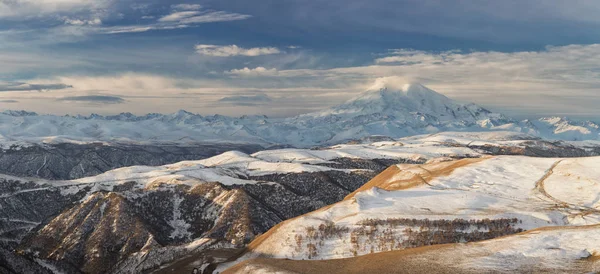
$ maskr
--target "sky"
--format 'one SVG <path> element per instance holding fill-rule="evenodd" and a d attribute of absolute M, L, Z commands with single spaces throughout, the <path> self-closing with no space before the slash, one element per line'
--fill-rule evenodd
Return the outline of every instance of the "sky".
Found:
<path fill-rule="evenodd" d="M 217 114 L 236 116 L 248 114 L 264 114 L 274 117 L 285 117 L 322 109 L 344 102 L 363 91 L 379 78 L 394 76 L 409 82 L 417 82 L 457 100 L 476 103 L 495 111 L 519 118 L 555 115 L 583 119 L 600 120 L 600 37 L 600 0 L 368 0 L 180 0 L 0 0 L 0 110 L 25 110 L 51 114 L 171 113 L 181 109 L 206 115 Z"/>

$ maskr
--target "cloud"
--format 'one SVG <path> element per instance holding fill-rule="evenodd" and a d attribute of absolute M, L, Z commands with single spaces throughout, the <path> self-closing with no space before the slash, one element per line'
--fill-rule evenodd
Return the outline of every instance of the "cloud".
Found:
<path fill-rule="evenodd" d="M 138 25 L 119 25 L 107 27 L 86 29 L 88 32 L 95 33 L 111 34 L 136 33 L 145 32 L 155 30 L 168 30 L 189 28 L 201 24 L 223 22 L 243 20 L 250 18 L 252 16 L 243 14 L 209 10 L 200 11 L 201 7 L 200 5 L 190 5 L 185 4 L 172 6 L 173 9 L 171 13 L 161 17 L 154 23 Z M 154 16 L 143 16 L 142 19 L 154 19 Z"/>
<path fill-rule="evenodd" d="M 346 100 L 367 89 L 379 77 L 399 76 L 407 82 L 417 81 L 452 98 L 475 103 L 512 116 L 522 117 L 539 115 L 598 116 L 597 106 L 600 102 L 600 44 L 549 47 L 536 51 L 503 52 L 495 51 L 430 51 L 406 49 L 394 49 L 381 54 L 376 54 L 369 64 L 362 66 L 346 66 L 328 69 L 286 69 L 284 65 L 271 65 L 271 61 L 263 62 L 264 66 L 247 66 L 265 58 L 252 59 L 250 63 L 242 63 L 234 58 L 223 60 L 229 62 L 218 71 L 225 72 L 203 77 L 184 76 L 180 74 L 176 77 L 167 74 L 115 73 L 114 75 L 86 76 L 76 75 L 29 81 L 38 84 L 62 83 L 76 87 L 63 92 L 6 94 L 4 98 L 16 99 L 24 106 L 40 104 L 34 111 L 44 112 L 46 105 L 41 105 L 39 97 L 75 96 L 99 93 L 127 95 L 127 108 L 133 107 L 141 113 L 177 110 L 181 108 L 212 114 L 216 113 L 237 115 L 235 108 L 224 109 L 228 104 L 203 109 L 205 102 L 216 102 L 225 97 L 240 96 L 253 96 L 248 92 L 260 92 L 272 98 L 277 98 L 278 115 L 298 113 L 299 109 L 312 110 L 329 106 Z M 77 104 L 57 108 L 56 112 L 77 113 L 88 109 L 76 109 Z M 245 108 L 243 115 L 249 112 L 271 114 L 275 110 L 262 108 L 250 110 Z M 114 105 L 102 110 L 117 112 L 122 105 Z M 229 65 L 245 64 L 245 68 L 228 70 Z M 131 60 L 142 62 L 150 55 L 143 55 Z M 271 56 L 278 59 L 287 55 Z M 17 96 L 28 96 L 28 101 Z M 117 55 L 116 59 L 129 57 Z M 267 78 L 249 76 L 263 76 Z"/>
<path fill-rule="evenodd" d="M 60 90 L 65 89 L 72 88 L 72 86 L 64 84 L 33 84 L 18 82 L 0 82 L 0 92 L 17 91 L 39 91 Z"/>
<path fill-rule="evenodd" d="M 244 95 L 239 95 L 224 97 L 219 100 L 219 102 L 229 103 L 234 105 L 247 106 L 253 106 L 267 103 L 273 101 L 272 98 L 265 94 L 261 94 L 257 95 L 252 95 L 248 96 Z"/>
<path fill-rule="evenodd" d="M 273 47 L 269 47 L 243 48 L 236 45 L 231 45 L 225 46 L 213 45 L 199 44 L 195 46 L 195 48 L 197 53 L 201 55 L 221 57 L 242 56 L 255 56 L 277 54 L 281 53 L 280 49 Z"/>
<path fill-rule="evenodd" d="M 273 68 L 272 69 L 268 69 L 263 67 L 257 67 L 253 69 L 251 69 L 247 67 L 246 67 L 242 69 L 234 69 L 225 72 L 226 74 L 242 76 L 273 76 L 277 74 L 277 69 Z"/>
<path fill-rule="evenodd" d="M 202 6 L 197 4 L 178 4 L 178 5 L 171 5 L 172 13 L 161 17 L 158 21 L 164 23 L 174 23 L 182 25 L 189 24 L 197 24 L 215 22 L 221 22 L 243 20 L 253 17 L 245 14 L 233 13 L 224 11 L 202 10 Z"/>
<path fill-rule="evenodd" d="M 108 7 L 111 1 L 109 0 L 11 0 L 7 1 L 0 1 L 0 18 L 18 19 L 27 16 L 37 16 L 37 17 L 49 14 L 58 13 L 72 13 L 86 10 L 88 11 L 102 9 Z"/>
<path fill-rule="evenodd" d="M 115 96 L 97 95 L 88 95 L 86 96 L 73 96 L 65 97 L 57 99 L 57 101 L 78 102 L 83 102 L 97 104 L 118 104 L 126 102 L 123 98 Z"/>
<path fill-rule="evenodd" d="M 294 82 L 298 85 L 337 88 L 347 88 L 350 94 L 355 94 L 361 90 L 366 90 L 378 77 L 399 76 L 409 82 L 420 82 L 450 97 L 464 101 L 473 102 L 504 111 L 511 115 L 523 116 L 530 115 L 552 115 L 556 113 L 575 115 L 588 115 L 598 110 L 589 103 L 600 104 L 600 44 L 549 47 L 539 51 L 504 52 L 492 51 L 473 51 L 469 52 L 453 51 L 424 51 L 405 49 L 393 50 L 389 56 L 377 58 L 374 65 L 342 67 L 330 69 L 310 69 L 278 70 L 274 81 L 284 83 Z"/>
<path fill-rule="evenodd" d="M 438 52 L 429 52 L 420 50 L 404 49 L 397 49 L 392 51 L 391 52 L 391 56 L 384 57 L 375 59 L 376 64 L 380 64 L 395 63 L 401 65 L 412 65 L 421 63 L 426 62 L 446 62 L 450 60 L 456 54 L 460 55 L 462 51 L 458 50 L 454 50 Z"/>
<path fill-rule="evenodd" d="M 161 17 L 158 21 L 163 22 L 170 22 L 179 21 L 183 19 L 191 17 L 200 13 L 197 11 L 182 11 L 180 12 L 175 12 L 165 16 Z"/>
<path fill-rule="evenodd" d="M 150 31 L 155 30 L 169 30 L 187 28 L 191 26 L 187 25 L 168 25 L 153 24 L 149 25 L 140 25 L 122 26 L 118 26 L 101 28 L 94 30 L 98 33 L 105 34 L 112 34 L 133 33 L 137 33 Z"/>
<path fill-rule="evenodd" d="M 102 20 L 100 18 L 96 18 L 88 20 L 84 19 L 76 19 L 65 17 L 63 17 L 64 23 L 68 25 L 82 26 L 86 25 L 95 26 L 100 25 L 102 24 Z"/>
<path fill-rule="evenodd" d="M 114 76 L 66 76 L 57 78 L 58 81 L 69 84 L 75 87 L 79 90 L 86 91 L 125 91 L 131 94 L 141 93 L 158 90 L 167 91 L 177 88 L 180 86 L 184 86 L 187 82 L 167 77 L 147 74 L 126 73 Z"/>
<path fill-rule="evenodd" d="M 199 10 L 203 7 L 201 5 L 197 4 L 177 4 L 175 5 L 171 5 L 171 9 L 174 10 L 188 10 L 186 11 L 193 10 Z"/>
<path fill-rule="evenodd" d="M 172 5 L 168 14 L 163 15 L 157 14 L 160 9 L 151 9 L 152 5 L 146 4 L 136 4 L 124 5 L 118 1 L 110 0 L 39 0 L 11 0 L 7 2 L 0 0 L 0 20 L 7 19 L 24 23 L 19 25 L 19 30 L 32 33 L 36 39 L 41 36 L 51 33 L 52 40 L 59 42 L 66 37 L 76 37 L 80 39 L 91 35 L 106 34 L 116 34 L 145 32 L 155 30 L 168 30 L 190 28 L 201 24 L 243 20 L 253 17 L 249 15 L 218 10 L 202 10 L 202 5 L 192 4 L 186 4 Z M 143 18 L 143 24 L 131 24 L 132 21 L 138 21 Z M 6 24 L 10 30 L 16 24 Z M 31 38 L 25 34 L 26 39 L 29 44 Z M 39 25 L 40 21 L 44 21 L 44 26 Z M 30 24 L 36 27 L 28 29 Z M 38 30 L 40 35 L 34 35 Z"/>
<path fill-rule="evenodd" d="M 195 16 L 184 18 L 178 21 L 178 23 L 183 24 L 197 24 L 215 22 L 222 22 L 243 20 L 251 18 L 253 16 L 243 14 L 224 12 L 226 11 L 208 11 L 210 12 L 205 12 Z"/>
<path fill-rule="evenodd" d="M 17 103 L 20 101 L 14 100 L 0 100 L 0 103 Z"/>

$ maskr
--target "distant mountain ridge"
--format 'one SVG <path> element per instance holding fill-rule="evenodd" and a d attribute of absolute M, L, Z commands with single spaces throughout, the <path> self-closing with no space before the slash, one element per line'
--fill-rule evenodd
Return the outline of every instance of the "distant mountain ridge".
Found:
<path fill-rule="evenodd" d="M 95 114 L 87 116 L 64 116 L 42 115 L 25 111 L 7 111 L 0 113 L 0 143 L 8 144 L 21 141 L 32 142 L 51 142 L 56 143 L 73 141 L 84 142 L 99 141 L 133 143 L 187 143 L 210 142 L 237 142 L 269 145 L 280 144 L 304 147 L 333 144 L 374 135 L 381 135 L 395 138 L 446 131 L 483 131 L 498 130 L 519 132 L 545 138 L 571 141 L 599 139 L 600 126 L 592 121 L 576 122 L 567 118 L 553 117 L 519 121 L 499 113 L 494 113 L 476 104 L 458 102 L 417 83 L 409 84 L 399 84 L 381 78 L 369 89 L 357 97 L 343 104 L 321 111 L 288 118 L 269 118 L 263 115 L 245 116 L 237 118 L 219 115 L 203 116 L 182 110 L 172 114 L 161 114 L 155 113 L 139 116 L 129 113 L 107 116 Z"/>

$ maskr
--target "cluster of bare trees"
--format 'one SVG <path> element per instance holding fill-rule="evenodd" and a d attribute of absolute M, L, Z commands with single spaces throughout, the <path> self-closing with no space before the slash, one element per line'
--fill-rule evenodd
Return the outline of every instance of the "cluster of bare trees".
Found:
<path fill-rule="evenodd" d="M 407 239 L 401 242 L 399 248 L 409 248 L 430 245 L 465 242 L 469 242 L 486 240 L 517 233 L 524 231 L 520 228 L 515 228 L 511 226 L 504 226 L 506 227 L 495 229 L 491 229 L 487 231 L 483 231 L 475 230 L 470 232 L 466 232 L 447 230 L 423 230 L 417 231 L 407 228 L 404 232 L 407 237 Z"/>
<path fill-rule="evenodd" d="M 358 223 L 358 227 L 351 230 L 346 227 L 337 226 L 332 222 L 323 223 L 317 227 L 311 226 L 305 228 L 306 235 L 295 235 L 296 244 L 296 252 L 308 252 L 308 259 L 315 258 L 318 254 L 318 247 L 324 245 L 324 241 L 336 237 L 345 242 L 349 233 L 350 246 L 349 250 L 355 257 L 360 254 L 395 250 L 430 245 L 465 242 L 479 241 L 522 232 L 521 228 L 516 227 L 521 221 L 516 218 L 484 219 L 472 220 L 458 219 L 448 220 L 440 219 L 436 220 L 424 219 L 391 218 L 389 219 L 367 219 Z"/>
<path fill-rule="evenodd" d="M 335 225 L 333 222 L 329 221 L 329 222 L 321 224 L 316 228 L 313 226 L 306 227 L 306 233 L 307 237 L 315 240 L 319 239 L 324 240 L 334 237 L 342 238 L 345 234 L 349 232 L 349 228 Z"/>
<path fill-rule="evenodd" d="M 364 226 L 369 226 L 374 227 L 386 225 L 392 227 L 404 226 L 426 228 L 434 228 L 440 230 L 465 230 L 475 228 L 479 230 L 485 229 L 488 230 L 501 230 L 519 223 L 521 222 L 517 218 L 483 219 L 473 220 L 457 219 L 449 220 L 441 219 L 435 220 L 423 219 L 391 218 L 386 219 L 367 219 L 360 222 L 357 224 Z"/>
<path fill-rule="evenodd" d="M 308 258 L 310 259 L 316 257 L 318 253 L 317 243 L 319 246 L 323 246 L 325 240 L 335 237 L 342 239 L 350 230 L 346 227 L 337 226 L 333 222 L 329 221 L 328 222 L 321 224 L 317 227 L 311 226 L 306 227 L 305 230 L 306 234 L 304 236 L 300 234 L 296 234 L 295 237 L 296 246 L 295 249 L 296 252 L 302 252 L 304 246 L 303 244 L 305 240 L 307 240 L 306 249 L 308 253 Z"/>

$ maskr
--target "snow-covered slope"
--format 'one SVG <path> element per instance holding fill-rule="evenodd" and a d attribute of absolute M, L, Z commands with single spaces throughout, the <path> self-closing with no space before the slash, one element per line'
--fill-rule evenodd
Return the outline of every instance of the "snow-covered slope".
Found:
<path fill-rule="evenodd" d="M 282 150 L 259 153 L 253 155 L 232 151 L 202 160 L 181 162 L 163 166 L 134 166 L 117 169 L 95 176 L 74 180 L 52 181 L 37 179 L 29 179 L 0 175 L 0 206 L 2 213 L 0 220 L 0 246 L 18 250 L 23 254 L 55 263 L 75 266 L 85 272 L 100 273 L 111 269 L 125 273 L 138 273 L 213 245 L 224 247 L 242 246 L 281 221 L 309 212 L 341 200 L 389 165 L 401 162 L 425 161 L 429 157 L 438 157 L 444 154 L 420 154 L 393 153 L 394 145 L 387 148 L 372 148 L 369 153 L 360 152 L 370 145 L 356 145 L 351 147 L 315 152 L 313 163 L 306 163 L 300 158 L 293 159 L 292 155 L 309 155 L 311 151 Z M 151 262 L 145 259 L 152 256 Z"/>
<path fill-rule="evenodd" d="M 218 115 L 203 116 L 183 111 L 168 115 L 154 114 L 139 116 L 128 113 L 112 116 L 91 115 L 87 116 L 66 116 L 38 115 L 34 113 L 19 111 L 7 111 L 0 114 L 0 147 L 6 148 L 12 145 L 25 146 L 29 143 L 94 142 L 101 141 L 115 143 L 157 144 L 170 143 L 183 144 L 205 142 L 240 142 L 266 145 L 281 144 L 303 147 L 333 144 L 374 135 L 381 135 L 396 138 L 445 131 L 477 131 L 506 130 L 531 134 L 550 139 L 577 140 L 598 140 L 600 131 L 599 126 L 591 122 L 574 122 L 564 118 L 544 118 L 534 121 L 517 121 L 501 114 L 491 112 L 475 104 L 458 102 L 417 83 L 398 85 L 394 81 L 378 80 L 372 87 L 356 98 L 327 110 L 283 119 L 271 119 L 264 116 L 246 116 L 235 118 Z"/>
<path fill-rule="evenodd" d="M 246 261 L 222 273 L 224 274 L 241 273 L 378 273 L 539 273 L 597 273 L 600 269 L 600 261 L 598 255 L 600 243 L 600 226 L 595 226 L 542 228 L 511 236 L 475 243 L 432 246 L 372 254 L 348 259 L 315 261 L 260 258 Z"/>
<path fill-rule="evenodd" d="M 560 156 L 598 155 L 599 151 L 587 143 L 547 142 L 519 132 L 448 132 L 395 139 L 372 137 L 334 146 L 309 149 L 286 149 L 268 150 L 250 154 L 233 151 L 202 160 L 180 162 L 162 166 L 134 166 L 117 169 L 95 176 L 72 180 L 51 181 L 39 179 L 27 179 L 0 175 L 0 207 L 3 215 L 0 219 L 0 244 L 40 259 L 62 262 L 90 272 L 114 270 L 124 273 L 139 273 L 173 260 L 187 260 L 189 256 L 199 256 L 198 260 L 205 261 L 204 248 L 243 246 L 278 223 L 338 202 L 347 197 L 364 197 L 366 214 L 372 216 L 389 211 L 388 207 L 398 203 L 394 192 L 353 192 L 387 167 L 399 164 L 426 164 L 402 166 L 411 172 L 402 188 L 419 187 L 422 179 L 428 182 L 439 177 L 448 176 L 448 171 L 489 161 L 486 157 L 498 154 Z M 431 196 L 429 204 L 437 203 L 435 199 L 445 197 L 457 202 L 448 203 L 470 214 L 465 208 L 493 200 L 479 192 L 470 195 L 481 200 L 461 204 L 461 193 L 458 189 L 467 187 L 451 185 L 448 190 L 425 189 L 411 194 L 414 198 L 405 198 L 413 204 L 401 209 L 409 215 L 419 211 L 417 196 Z M 565 173 L 567 179 L 550 177 L 545 183 L 545 192 L 555 198 L 578 197 L 574 202 L 588 206 L 594 203 L 593 191 L 587 191 L 592 186 L 586 180 L 575 186 L 588 192 L 584 195 L 563 191 L 560 182 L 572 179 Z M 534 227 L 537 223 L 526 218 L 531 225 L 519 224 L 508 217 L 498 220 L 491 234 L 464 234 L 471 239 L 487 238 Z M 527 178 L 541 175 L 544 164 L 554 162 L 553 157 L 532 163 L 504 161 L 493 168 L 523 166 Z M 379 178 L 366 185 L 393 189 L 400 178 L 388 182 Z M 462 221 L 457 225 L 489 227 L 487 222 L 479 220 L 472 224 Z M 595 163 L 573 161 L 573 165 L 592 169 Z M 525 192 L 515 184 L 516 190 L 505 195 L 520 195 Z M 594 178 L 596 173 L 574 174 L 582 178 Z M 327 223 L 323 230 L 336 232 L 337 227 Z M 522 181 L 512 172 L 506 180 Z M 371 204 L 379 206 L 380 211 L 370 208 Z M 394 169 L 385 172 L 396 177 Z M 324 252 L 310 247 L 318 255 Z M 493 171 L 482 170 L 477 176 Z M 116 240 L 122 238 L 132 239 L 128 242 Z M 507 226 L 508 230 L 496 229 L 500 226 Z M 457 167 L 454 160 L 463 159 Z M 329 244 L 330 239 L 323 239 L 323 244 Z M 529 172 L 528 164 L 536 168 Z M 575 171 L 581 168 L 567 166 Z M 534 220 L 540 216 L 529 217 Z"/>
<path fill-rule="evenodd" d="M 341 202 L 280 224 L 250 244 L 250 251 L 237 262 L 261 256 L 294 259 L 325 259 L 344 258 L 426 245 L 465 242 L 490 239 L 542 227 L 594 225 L 600 223 L 600 170 L 594 167 L 600 165 L 600 158 L 540 158 L 516 156 L 498 156 L 486 158 L 469 159 L 447 162 L 434 162 L 422 165 L 402 165 L 392 166 Z M 558 238 L 551 248 L 561 249 L 570 238 Z M 588 254 L 599 254 L 596 246 L 580 245 L 581 252 L 588 247 Z M 528 253 L 517 249 L 510 252 L 529 258 L 535 257 L 535 252 Z M 542 238 L 538 245 L 545 245 Z M 534 246 L 530 249 L 545 247 Z"/>
<path fill-rule="evenodd" d="M 422 85 L 417 83 L 398 86 L 388 83 L 383 80 L 378 80 L 372 87 L 357 97 L 345 103 L 323 111 L 299 116 L 300 119 L 317 118 L 328 119 L 324 117 L 337 116 L 345 120 L 349 118 L 360 117 L 367 119 L 375 119 L 388 116 L 392 122 L 403 123 L 414 127 L 435 126 L 452 126 L 461 127 L 468 126 L 483 120 L 490 120 L 496 123 L 505 123 L 512 120 L 500 114 L 494 113 L 474 104 L 464 104 L 453 100 Z"/>

